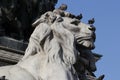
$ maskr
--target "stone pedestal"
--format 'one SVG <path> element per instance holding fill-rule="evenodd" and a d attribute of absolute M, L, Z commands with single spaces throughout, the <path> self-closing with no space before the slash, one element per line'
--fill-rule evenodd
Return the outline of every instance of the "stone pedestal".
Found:
<path fill-rule="evenodd" d="M 24 52 L 27 46 L 27 43 L 25 43 L 21 41 L 16 40 L 8 37 L 0 37 L 0 66 L 8 65 L 13 64 L 15 64 L 21 59 L 24 54 Z"/>

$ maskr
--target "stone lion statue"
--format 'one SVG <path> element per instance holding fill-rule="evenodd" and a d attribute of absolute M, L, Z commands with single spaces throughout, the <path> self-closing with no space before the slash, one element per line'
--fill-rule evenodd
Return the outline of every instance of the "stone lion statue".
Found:
<path fill-rule="evenodd" d="M 16 65 L 1 67 L 0 70 L 0 76 L 4 76 L 9 80 L 80 80 L 77 73 L 75 67 L 74 69 L 74 64 L 77 62 L 78 58 L 81 54 L 81 53 L 77 48 L 78 45 L 82 45 L 82 46 L 87 48 L 88 49 L 93 49 L 94 47 L 95 36 L 95 32 L 89 24 L 86 24 L 75 18 L 65 17 L 66 16 L 63 17 L 58 14 L 56 14 L 52 12 L 47 12 L 32 24 L 34 25 L 32 26 L 36 27 L 30 38 L 28 46 L 23 57 Z"/>

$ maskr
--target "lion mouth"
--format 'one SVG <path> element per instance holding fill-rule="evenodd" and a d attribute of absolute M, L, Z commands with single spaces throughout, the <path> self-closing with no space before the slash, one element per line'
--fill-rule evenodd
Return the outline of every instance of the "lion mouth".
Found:
<path fill-rule="evenodd" d="M 95 43 L 96 38 L 96 34 L 94 33 L 91 34 L 93 35 L 79 37 L 76 37 L 77 42 L 81 42 L 83 40 L 93 40 Z"/>
<path fill-rule="evenodd" d="M 94 49 L 95 47 L 94 43 L 96 38 L 96 35 L 94 34 L 91 36 L 78 37 L 76 38 L 77 44 L 85 47 L 89 49 Z"/>
<path fill-rule="evenodd" d="M 91 40 L 89 41 L 93 40 L 94 43 L 95 41 L 95 37 L 93 36 L 85 36 L 87 37 L 82 37 L 76 38 L 77 42 L 80 42 L 84 40 Z"/>

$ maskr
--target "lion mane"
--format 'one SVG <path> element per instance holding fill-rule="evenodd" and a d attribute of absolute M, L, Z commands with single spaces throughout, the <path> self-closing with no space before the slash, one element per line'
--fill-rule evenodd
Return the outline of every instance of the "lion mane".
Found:
<path fill-rule="evenodd" d="M 74 64 L 76 61 L 77 51 L 75 47 L 75 42 L 74 35 L 68 30 L 63 26 L 65 26 L 62 20 L 60 21 L 60 18 L 62 19 L 62 17 L 61 17 L 57 17 L 55 21 L 50 25 L 50 24 L 44 22 L 43 24 L 42 22 L 38 24 L 37 22 L 35 22 L 35 26 L 37 23 L 38 25 L 36 27 L 30 38 L 28 46 L 25 52 L 25 54 L 23 58 L 22 58 L 23 60 L 28 58 L 28 57 L 36 54 L 40 54 L 43 53 L 48 56 L 48 58 L 47 56 L 49 62 L 58 62 L 56 63 L 61 62 L 59 63 L 64 62 L 66 64 Z M 51 14 L 50 11 L 49 13 Z"/>

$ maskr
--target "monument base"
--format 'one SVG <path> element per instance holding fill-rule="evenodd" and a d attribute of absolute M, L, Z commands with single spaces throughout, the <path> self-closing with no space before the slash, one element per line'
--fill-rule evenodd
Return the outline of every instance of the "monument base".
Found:
<path fill-rule="evenodd" d="M 28 44 L 29 43 L 27 43 L 20 41 L 7 37 L 0 37 L 0 66 L 11 65 L 11 64 L 15 64 L 21 59 L 24 54 L 24 52 Z"/>

